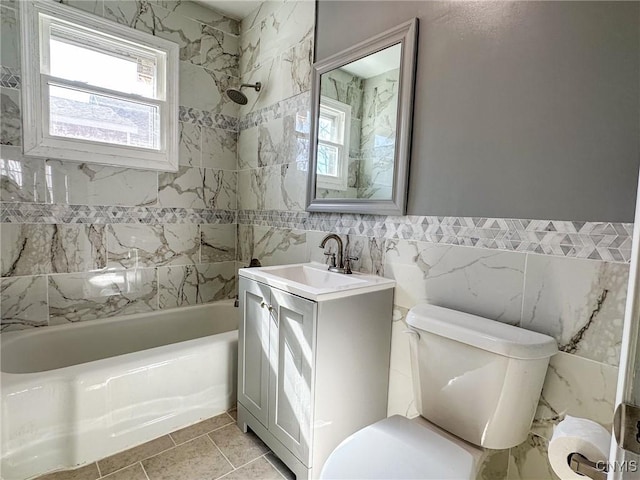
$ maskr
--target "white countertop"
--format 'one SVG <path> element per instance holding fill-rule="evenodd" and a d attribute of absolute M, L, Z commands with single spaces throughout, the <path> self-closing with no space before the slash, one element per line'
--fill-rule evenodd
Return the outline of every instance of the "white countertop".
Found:
<path fill-rule="evenodd" d="M 319 301 L 330 300 L 388 289 L 395 287 L 395 281 L 377 276 L 358 273 L 349 274 L 329 272 L 327 265 L 313 262 L 296 264 L 251 268 L 242 268 L 238 270 L 240 276 L 260 282 L 281 290 L 297 295 L 310 300 Z"/>

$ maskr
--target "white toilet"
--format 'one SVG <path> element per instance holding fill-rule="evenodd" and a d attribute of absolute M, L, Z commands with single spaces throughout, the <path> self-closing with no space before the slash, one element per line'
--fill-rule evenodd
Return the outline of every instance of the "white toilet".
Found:
<path fill-rule="evenodd" d="M 347 438 L 331 453 L 323 467 L 320 479 L 474 479 L 484 457 L 485 449 L 506 449 L 522 443 L 526 438 L 535 413 L 550 357 L 558 351 L 555 340 L 548 336 L 480 317 L 430 305 L 423 304 L 415 307 L 408 313 L 407 322 L 411 327 L 411 356 L 415 402 L 421 417 L 411 420 L 401 416 L 393 416 L 366 427 Z"/>

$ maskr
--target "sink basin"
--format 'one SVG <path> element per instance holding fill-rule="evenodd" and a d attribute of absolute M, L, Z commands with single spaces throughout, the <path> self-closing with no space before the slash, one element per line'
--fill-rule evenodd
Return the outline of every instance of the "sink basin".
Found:
<path fill-rule="evenodd" d="M 354 273 L 349 275 L 341 273 L 329 272 L 326 265 L 315 263 L 297 264 L 255 268 L 244 268 L 239 270 L 239 275 L 309 299 L 318 301 L 343 297 L 356 293 L 362 293 L 390 288 L 395 285 L 395 281 L 376 276 Z"/>
<path fill-rule="evenodd" d="M 269 270 L 268 274 L 294 282 L 321 289 L 324 288 L 339 288 L 367 283 L 365 281 L 351 275 L 330 272 L 326 269 L 322 270 L 306 265 L 293 265 Z"/>

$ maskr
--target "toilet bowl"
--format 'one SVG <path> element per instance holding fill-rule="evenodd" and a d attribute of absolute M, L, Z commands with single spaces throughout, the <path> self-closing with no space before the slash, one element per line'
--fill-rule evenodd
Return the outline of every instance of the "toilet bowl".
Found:
<path fill-rule="evenodd" d="M 475 478 L 475 474 L 484 459 L 485 451 L 459 439 L 456 439 L 421 417 L 410 419 L 397 414 L 367 427 L 350 436 L 337 447 L 324 464 L 320 478 L 338 480 L 369 479 L 435 479 L 442 480 Z"/>
<path fill-rule="evenodd" d="M 411 335 L 410 346 L 415 401 L 420 417 L 412 419 L 396 415 L 370 425 L 348 437 L 330 454 L 321 471 L 320 479 L 474 479 L 486 455 L 486 449 L 506 449 L 522 443 L 526 438 L 533 419 L 550 357 L 558 351 L 555 340 L 548 336 L 484 318 L 431 305 L 424 304 L 412 308 L 407 317 Z"/>

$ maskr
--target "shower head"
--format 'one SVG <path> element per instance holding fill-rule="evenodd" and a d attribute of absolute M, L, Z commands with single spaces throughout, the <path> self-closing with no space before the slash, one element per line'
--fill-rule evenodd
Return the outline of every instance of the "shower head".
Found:
<path fill-rule="evenodd" d="M 241 88 L 248 87 L 254 88 L 258 93 L 261 89 L 261 82 L 257 82 L 254 84 L 243 84 L 238 88 L 230 88 L 226 90 L 226 94 L 230 100 L 240 105 L 246 105 L 248 101 L 246 95 L 241 92 Z"/>

